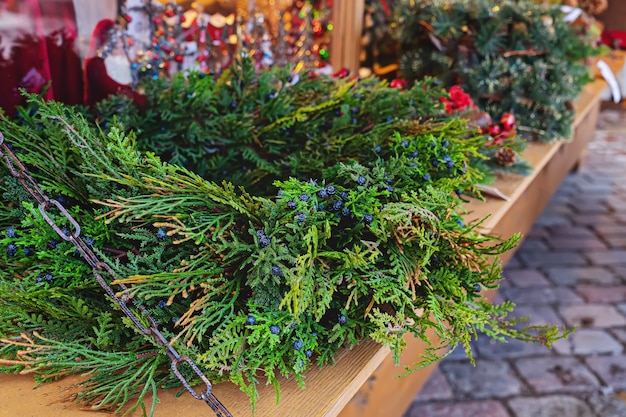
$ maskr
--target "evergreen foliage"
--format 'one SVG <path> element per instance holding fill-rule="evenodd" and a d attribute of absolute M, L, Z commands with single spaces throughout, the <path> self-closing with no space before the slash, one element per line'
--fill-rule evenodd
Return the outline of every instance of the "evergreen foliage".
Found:
<path fill-rule="evenodd" d="M 562 335 L 552 327 L 518 329 L 517 322 L 506 318 L 512 304 L 492 305 L 484 301 L 475 288 L 496 288 L 502 268 L 493 256 L 513 248 L 519 235 L 503 241 L 479 233 L 480 224 L 464 224 L 460 195 L 483 177 L 468 161 L 480 157 L 485 139 L 463 119 L 442 117 L 438 98 L 443 92 L 426 81 L 403 93 L 377 81 L 304 77 L 290 85 L 284 70 L 256 73 L 245 62 L 215 81 L 197 74 L 157 82 L 147 89 L 151 107 L 139 110 L 120 96 L 100 105 L 98 114 L 31 97 L 17 119 L 0 116 L 2 132 L 46 192 L 63 203 L 81 224 L 82 235 L 128 287 L 127 294 L 149 310 L 178 351 L 198 362 L 212 381 L 228 379 L 241 386 L 255 404 L 257 383 L 265 379 L 279 389 L 279 375 L 303 379 L 307 368 L 331 363 L 338 350 L 369 339 L 391 347 L 397 360 L 407 333 L 428 342 L 427 329 L 434 328 L 441 341 L 406 372 L 440 359 L 448 349 L 461 343 L 471 357 L 469 341 L 481 330 L 495 338 L 507 336 L 549 344 Z M 87 374 L 79 400 L 100 407 L 123 411 L 129 405 L 152 415 L 155 404 L 143 404 L 145 394 L 177 384 L 163 356 L 106 297 L 70 243 L 59 240 L 2 164 L 0 178 L 4 190 L 0 214 L 0 262 L 7 266 L 0 271 L 0 356 L 7 372 L 30 371 L 47 380 L 74 373 Z M 63 215 L 53 219 L 64 226 Z"/>
<path fill-rule="evenodd" d="M 479 107 L 495 118 L 508 111 L 518 117 L 518 129 L 525 138 L 549 141 L 570 138 L 574 112 L 572 103 L 584 85 L 592 79 L 583 61 L 598 52 L 576 29 L 563 21 L 563 15 L 558 7 L 526 1 L 503 1 L 496 3 L 484 0 L 428 0 L 419 2 L 404 0 L 396 8 L 397 35 L 402 49 L 401 66 L 403 75 L 410 80 L 420 79 L 426 76 L 437 76 L 447 85 L 461 84 L 464 90 L 469 93 Z"/>

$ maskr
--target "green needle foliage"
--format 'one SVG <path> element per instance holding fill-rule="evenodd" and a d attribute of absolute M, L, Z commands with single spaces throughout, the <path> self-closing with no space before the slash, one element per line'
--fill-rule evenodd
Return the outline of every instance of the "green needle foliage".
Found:
<path fill-rule="evenodd" d="M 585 59 L 599 52 L 575 28 L 563 21 L 563 14 L 557 6 L 540 4 L 530 1 L 504 1 L 436 0 L 416 1 L 402 0 L 396 8 L 397 36 L 401 45 L 401 66 L 403 75 L 410 80 L 420 79 L 426 76 L 437 76 L 447 85 L 460 84 L 480 108 L 489 113 L 497 121 L 504 112 L 512 112 L 518 118 L 518 130 L 527 139 L 545 141 L 570 139 L 574 112 L 572 103 L 586 83 L 591 81 L 589 70 L 585 65 Z"/>
<path fill-rule="evenodd" d="M 279 376 L 292 377 L 303 383 L 307 368 L 331 364 L 338 351 L 370 339 L 392 348 L 397 361 L 409 334 L 428 342 L 427 329 L 434 329 L 440 338 L 408 372 L 439 359 L 460 343 L 471 357 L 470 341 L 480 331 L 498 339 L 508 336 L 548 344 L 563 336 L 553 327 L 518 329 L 517 322 L 506 318 L 512 304 L 490 305 L 476 290 L 497 287 L 501 270 L 495 256 L 516 246 L 519 235 L 502 241 L 479 232 L 480 223 L 464 224 L 460 195 L 484 176 L 468 162 L 479 157 L 485 140 L 465 120 L 443 117 L 438 98 L 444 93 L 427 81 L 407 91 L 388 88 L 378 81 L 303 77 L 291 86 L 284 70 L 256 73 L 244 62 L 216 80 L 194 74 L 158 81 L 147 89 L 151 106 L 140 110 L 119 96 L 101 104 L 97 114 L 32 97 L 15 121 L 1 115 L 2 132 L 48 195 L 60 200 L 80 223 L 83 236 L 96 254 L 113 268 L 131 300 L 144 305 L 179 352 L 197 361 L 212 381 L 229 380 L 240 386 L 256 404 L 258 383 L 270 382 L 279 394 Z M 2 187 L 0 261 L 7 266 L 0 271 L 0 356 L 6 372 L 34 372 L 43 381 L 69 374 L 85 374 L 79 400 L 98 407 L 122 412 L 140 408 L 152 416 L 156 403 L 144 404 L 144 396 L 177 384 L 160 347 L 153 345 L 103 294 L 87 266 L 69 243 L 58 239 L 5 167 L 0 165 Z M 64 217 L 50 211 L 58 225 L 70 227 Z"/>

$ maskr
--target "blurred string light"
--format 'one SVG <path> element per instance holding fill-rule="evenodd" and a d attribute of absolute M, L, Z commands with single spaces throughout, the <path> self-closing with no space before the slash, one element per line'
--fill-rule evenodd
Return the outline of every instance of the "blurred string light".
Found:
<path fill-rule="evenodd" d="M 328 65 L 332 32 L 334 28 L 331 20 L 332 0 L 196 0 L 186 9 L 174 1 L 158 0 L 126 0 L 121 6 L 120 22 L 129 26 L 134 24 L 132 15 L 144 20 L 150 28 L 149 39 L 140 39 L 129 34 L 129 56 L 133 63 L 132 68 L 138 78 L 149 76 L 153 78 L 170 75 L 178 71 L 192 68 L 208 73 L 219 73 L 229 66 L 237 54 L 243 50 L 256 61 L 259 69 L 271 66 L 301 63 L 303 68 L 322 68 Z"/>

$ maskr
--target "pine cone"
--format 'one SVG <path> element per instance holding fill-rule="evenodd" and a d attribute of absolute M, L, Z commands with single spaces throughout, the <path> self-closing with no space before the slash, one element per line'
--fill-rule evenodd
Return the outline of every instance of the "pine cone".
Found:
<path fill-rule="evenodd" d="M 597 15 L 601 13 L 607 9 L 608 5 L 608 0 L 579 0 L 579 7 L 584 10 L 587 14 L 592 16 Z"/>
<path fill-rule="evenodd" d="M 496 153 L 494 158 L 498 164 L 507 167 L 512 166 L 516 161 L 516 155 L 515 151 L 509 148 L 500 148 Z"/>

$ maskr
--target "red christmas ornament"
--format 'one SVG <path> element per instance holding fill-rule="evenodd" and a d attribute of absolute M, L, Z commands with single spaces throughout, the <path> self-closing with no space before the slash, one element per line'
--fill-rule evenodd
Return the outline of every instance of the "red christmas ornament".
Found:
<path fill-rule="evenodd" d="M 179 17 L 181 18 L 179 19 L 181 23 L 187 22 L 186 21 L 186 17 L 183 15 Z"/>
<path fill-rule="evenodd" d="M 176 62 L 180 62 L 179 63 L 183 61 L 183 56 L 181 55 L 176 55 L 175 58 Z"/>
<path fill-rule="evenodd" d="M 502 132 L 502 131 L 501 127 L 497 124 L 492 124 L 494 125 L 489 126 L 488 130 L 490 134 L 494 137 L 495 137 L 501 134 Z"/>
<path fill-rule="evenodd" d="M 407 86 L 407 81 L 403 79 L 395 79 L 390 82 L 390 87 L 399 89 L 403 88 Z"/>
<path fill-rule="evenodd" d="M 314 71 L 309 71 L 307 75 L 309 79 L 313 80 L 317 78 L 318 78 L 319 74 L 318 72 Z"/>
<path fill-rule="evenodd" d="M 155 24 L 160 24 L 162 23 L 162 19 L 159 17 L 154 17 L 153 21 L 154 21 Z"/>
<path fill-rule="evenodd" d="M 342 68 L 331 76 L 334 78 L 344 78 L 350 75 L 350 70 L 346 68 Z"/>
<path fill-rule="evenodd" d="M 509 112 L 503 114 L 500 120 L 500 124 L 503 130 L 508 132 L 514 129 L 516 125 L 516 120 L 515 116 L 511 113 L 507 113 Z"/>
<path fill-rule="evenodd" d="M 124 20 L 129 23 L 132 22 L 132 17 L 129 15 L 127 14 L 123 16 Z"/>
<path fill-rule="evenodd" d="M 175 14 L 174 10 L 169 8 L 167 9 L 166 9 L 165 13 L 167 17 L 173 17 Z"/>

